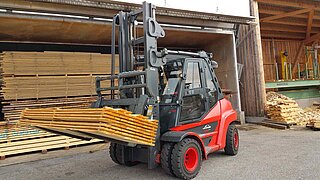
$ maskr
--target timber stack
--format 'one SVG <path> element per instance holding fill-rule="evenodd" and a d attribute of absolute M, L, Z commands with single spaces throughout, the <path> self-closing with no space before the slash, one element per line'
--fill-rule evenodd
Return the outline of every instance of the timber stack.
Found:
<path fill-rule="evenodd" d="M 315 129 L 320 130 L 320 109 L 318 108 L 320 108 L 317 104 L 317 106 L 313 106 L 309 108 L 307 108 L 305 109 L 305 113 L 308 114 L 310 120 L 309 121 L 307 125 L 307 127 L 309 127 Z"/>
<path fill-rule="evenodd" d="M 108 107 L 102 108 L 74 109 L 44 108 L 46 109 L 26 109 L 22 112 L 20 124 L 22 125 L 29 126 L 67 130 L 74 130 L 87 133 L 96 133 L 103 134 L 105 137 L 130 143 L 154 146 L 156 134 L 158 127 L 158 121 L 148 119 L 148 117 L 139 114 L 133 114 L 129 111 L 122 109 L 116 109 Z"/>
<path fill-rule="evenodd" d="M 8 126 L 0 126 L 0 161 L 8 157 L 26 154 L 27 153 L 35 153 L 37 152 L 46 153 L 47 151 L 59 149 L 67 149 L 78 146 L 98 143 L 102 143 L 104 141 L 97 139 L 92 139 L 87 141 L 79 139 L 55 134 L 44 131 L 38 129 L 27 127 L 22 127 L 15 125 Z"/>
<path fill-rule="evenodd" d="M 314 108 L 309 108 L 303 109 L 298 106 L 297 102 L 290 98 L 284 95 L 276 93 L 277 92 L 268 92 L 267 95 L 267 100 L 266 111 L 268 116 L 272 121 L 285 123 L 290 124 L 296 124 L 302 126 L 319 126 L 320 122 L 320 109 Z"/>
<path fill-rule="evenodd" d="M 50 107 L 69 108 L 88 108 L 91 103 L 95 101 L 95 77 L 110 75 L 111 69 L 111 55 L 95 53 L 46 52 L 4 52 L 0 54 L 1 88 L 1 99 L 2 111 L 4 114 L 4 119 L 10 124 L 15 124 L 19 119 L 21 112 L 24 108 L 46 108 Z M 102 86 L 108 86 L 109 82 L 104 80 Z M 118 66 L 118 61 L 116 61 L 116 66 Z"/>
<path fill-rule="evenodd" d="M 294 100 L 281 94 L 280 94 L 273 92 L 268 92 L 267 95 L 267 99 L 266 110 L 268 117 L 272 120 L 282 122 L 289 124 L 296 124 L 300 123 L 299 119 L 297 118 L 299 117 L 298 112 L 302 110 Z"/>

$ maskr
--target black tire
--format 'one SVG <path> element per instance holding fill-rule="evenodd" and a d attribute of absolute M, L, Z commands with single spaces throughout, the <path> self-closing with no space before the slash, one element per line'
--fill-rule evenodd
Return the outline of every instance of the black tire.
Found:
<path fill-rule="evenodd" d="M 201 168 L 202 160 L 202 154 L 201 149 L 199 143 L 195 140 L 190 138 L 186 138 L 174 145 L 174 147 L 172 151 L 171 162 L 173 172 L 176 177 L 184 179 L 191 179 L 195 177 L 199 172 Z"/>
<path fill-rule="evenodd" d="M 110 146 L 109 151 L 110 149 L 110 156 L 112 160 L 116 163 L 120 165 L 124 165 L 129 167 L 134 166 L 138 164 L 138 162 L 127 161 L 123 162 L 123 157 L 122 152 L 126 147 L 123 145 L 122 145 L 115 143 L 111 143 Z"/>
<path fill-rule="evenodd" d="M 235 125 L 234 124 L 230 124 L 228 128 L 226 138 L 226 145 L 224 151 L 225 149 L 225 154 L 233 156 L 237 154 L 238 153 L 239 145 L 239 136 L 238 131 Z"/>
<path fill-rule="evenodd" d="M 161 155 L 161 165 L 164 170 L 167 174 L 171 175 L 175 176 L 174 175 L 171 164 L 171 159 L 172 151 L 174 147 L 174 143 L 166 143 L 162 146 Z"/>
<path fill-rule="evenodd" d="M 116 155 L 116 148 L 117 144 L 116 143 L 112 143 L 111 141 L 109 148 L 109 153 L 112 160 L 114 162 L 118 164 L 120 164 L 120 163 L 117 158 Z"/>

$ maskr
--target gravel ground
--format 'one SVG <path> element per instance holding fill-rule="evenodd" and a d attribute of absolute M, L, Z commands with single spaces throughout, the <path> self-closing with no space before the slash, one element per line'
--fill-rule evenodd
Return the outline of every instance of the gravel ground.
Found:
<path fill-rule="evenodd" d="M 319 179 L 320 175 L 320 131 L 313 131 L 299 128 L 292 130 L 284 130 L 284 131 L 266 128 L 258 126 L 251 126 L 240 129 L 240 147 L 238 155 L 234 157 L 224 155 L 223 151 L 217 152 L 210 155 L 208 160 L 204 161 L 200 172 L 196 179 Z M 104 150 L 93 153 L 84 153 L 63 157 L 36 161 L 6 166 L 0 168 L 0 179 L 40 179 L 114 179 L 174 179 L 166 174 L 160 167 L 153 170 L 148 170 L 146 165 L 142 164 L 132 167 L 125 167 L 114 164 L 109 157 L 107 150 Z"/>

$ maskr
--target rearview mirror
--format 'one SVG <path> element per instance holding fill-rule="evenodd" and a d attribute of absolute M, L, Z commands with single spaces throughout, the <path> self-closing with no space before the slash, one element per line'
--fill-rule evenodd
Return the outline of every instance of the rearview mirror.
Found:
<path fill-rule="evenodd" d="M 218 67 L 218 63 L 216 61 L 212 60 L 211 63 L 212 67 L 215 69 L 219 68 Z"/>

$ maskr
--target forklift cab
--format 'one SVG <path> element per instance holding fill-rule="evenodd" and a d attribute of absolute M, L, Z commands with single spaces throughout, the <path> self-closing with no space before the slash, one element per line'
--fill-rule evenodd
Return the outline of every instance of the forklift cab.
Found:
<path fill-rule="evenodd" d="M 160 93 L 160 106 L 161 134 L 169 130 L 174 127 L 199 121 L 204 117 L 217 102 L 219 99 L 223 98 L 217 79 L 214 73 L 214 69 L 217 65 L 216 61 L 211 61 L 207 58 L 182 57 L 173 59 L 168 58 L 167 64 L 163 68 L 163 72 L 161 78 L 163 78 L 161 87 L 164 87 Z"/>

